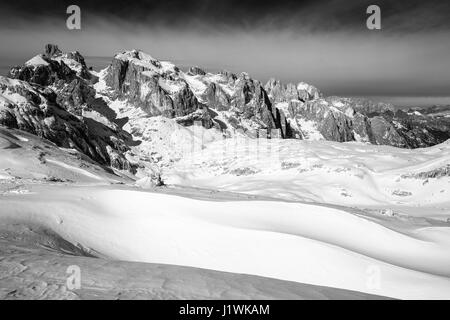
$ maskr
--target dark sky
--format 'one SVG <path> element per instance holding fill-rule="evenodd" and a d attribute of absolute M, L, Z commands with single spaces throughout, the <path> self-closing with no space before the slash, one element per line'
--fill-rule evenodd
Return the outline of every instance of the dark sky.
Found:
<path fill-rule="evenodd" d="M 0 60 L 3 65 L 28 58 L 42 51 L 44 44 L 48 42 L 56 43 L 65 51 L 80 50 L 84 55 L 112 57 L 116 52 L 137 47 L 158 58 L 172 60 L 183 65 L 199 65 L 211 70 L 228 69 L 235 72 L 246 71 L 256 78 L 265 81 L 272 76 L 285 81 L 305 81 L 314 84 L 327 94 L 383 96 L 450 96 L 450 1 L 385 1 L 346 0 L 342 1 L 294 1 L 274 0 L 267 2 L 252 0 L 220 0 L 108 1 L 63 1 L 47 0 L 31 1 L 16 0 L 0 4 Z M 66 30 L 66 7 L 75 3 L 81 7 L 82 29 L 78 31 Z M 371 31 L 366 28 L 366 9 L 371 3 L 381 6 L 382 30 Z"/>

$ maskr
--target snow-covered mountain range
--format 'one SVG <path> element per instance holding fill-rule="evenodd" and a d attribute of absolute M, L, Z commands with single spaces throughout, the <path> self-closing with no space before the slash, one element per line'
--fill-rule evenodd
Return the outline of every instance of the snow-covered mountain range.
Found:
<path fill-rule="evenodd" d="M 133 147 L 143 144 L 146 155 L 137 154 L 143 159 L 159 152 L 148 140 L 148 132 L 153 122 L 153 131 L 167 123 L 174 127 L 178 124 L 186 128 L 192 127 L 195 122 L 210 130 L 212 137 L 232 137 L 238 135 L 263 138 L 287 138 L 308 140 L 355 141 L 409 148 L 431 146 L 442 142 L 449 138 L 450 120 L 444 117 L 439 118 L 417 113 L 396 112 L 391 105 L 371 102 L 367 100 L 333 97 L 326 97 L 314 86 L 301 82 L 297 84 L 284 84 L 272 78 L 265 86 L 245 73 L 237 75 L 226 71 L 216 74 L 208 73 L 198 67 L 193 67 L 184 72 L 170 62 L 158 60 L 138 50 L 127 51 L 114 56 L 110 66 L 98 73 L 88 69 L 83 57 L 78 52 L 62 53 L 56 45 L 47 45 L 44 53 L 32 58 L 23 65 L 12 68 L 8 78 L 1 76 L 1 95 L 0 124 L 28 131 L 50 140 L 63 147 L 74 148 L 103 164 L 134 173 L 142 164 L 131 156 Z"/>
<path fill-rule="evenodd" d="M 79 52 L 63 53 L 56 45 L 47 45 L 43 53 L 12 69 L 8 77 L 0 78 L 0 298 L 263 298 L 429 298 L 448 299 L 450 295 L 450 143 L 450 121 L 446 107 L 429 110 L 396 110 L 392 105 L 351 98 L 327 97 L 313 86 L 305 83 L 285 84 L 271 79 L 265 86 L 245 73 L 209 73 L 196 66 L 184 71 L 171 63 L 158 60 L 138 50 L 116 54 L 107 68 L 99 71 L 91 70 Z M 80 265 L 83 270 L 82 289 L 70 292 L 65 286 L 64 272 L 67 265 Z"/>

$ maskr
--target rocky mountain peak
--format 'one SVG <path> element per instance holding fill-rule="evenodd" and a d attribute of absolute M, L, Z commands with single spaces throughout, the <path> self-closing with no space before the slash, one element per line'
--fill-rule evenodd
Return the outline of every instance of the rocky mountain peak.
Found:
<path fill-rule="evenodd" d="M 221 70 L 220 72 L 219 70 L 219 75 L 221 75 L 227 78 L 228 81 L 233 81 L 237 80 L 238 77 L 233 73 L 229 71 L 225 70 Z"/>
<path fill-rule="evenodd" d="M 192 75 L 202 75 L 202 76 L 206 75 L 206 72 L 204 70 L 197 66 L 193 66 L 195 67 L 190 67 L 188 73 Z"/>
<path fill-rule="evenodd" d="M 13 79 L 4 78 L 0 87 L 0 101 L 8 101 L 8 103 L 0 103 L 0 124 L 27 131 L 45 138 L 62 147 L 76 149 L 101 164 L 111 166 L 118 169 L 133 171 L 133 167 L 125 158 L 124 152 L 128 150 L 133 140 L 130 134 L 122 130 L 114 113 L 103 99 L 96 97 L 96 92 L 93 85 L 97 78 L 87 70 L 84 58 L 79 52 L 63 53 L 56 45 L 46 45 L 44 53 L 29 60 L 23 65 L 12 68 L 8 76 Z"/>
<path fill-rule="evenodd" d="M 53 58 L 55 56 L 61 55 L 62 53 L 62 52 L 58 47 L 57 45 L 51 44 L 47 44 L 45 47 L 44 56 L 49 59 Z"/>
<path fill-rule="evenodd" d="M 277 102 L 288 102 L 292 100 L 299 100 L 304 102 L 321 98 L 322 96 L 321 92 L 315 87 L 311 85 L 304 82 L 300 82 L 297 84 L 290 83 L 284 84 L 279 80 L 272 78 L 271 77 L 264 87 L 267 92 L 272 99 Z"/>
<path fill-rule="evenodd" d="M 67 82 L 73 81 L 80 77 L 93 83 L 98 79 L 89 71 L 83 56 L 77 51 L 68 53 L 64 53 L 55 45 L 49 44 L 45 46 L 44 53 L 36 56 L 29 60 L 24 65 L 13 67 L 9 73 L 9 77 L 45 86 L 52 85 L 61 85 Z"/>

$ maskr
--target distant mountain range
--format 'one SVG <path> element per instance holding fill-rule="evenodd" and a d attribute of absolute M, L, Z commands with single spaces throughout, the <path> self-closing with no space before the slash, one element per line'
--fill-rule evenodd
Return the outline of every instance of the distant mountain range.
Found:
<path fill-rule="evenodd" d="M 63 53 L 56 45 L 48 44 L 43 53 L 10 70 L 7 77 L 0 77 L 0 125 L 21 129 L 45 138 L 62 147 L 77 149 L 99 163 L 135 173 L 138 166 L 126 154 L 135 146 L 142 144 L 146 138 L 141 135 L 149 126 L 140 122 L 143 118 L 171 119 L 179 125 L 190 127 L 196 122 L 226 137 L 241 135 L 252 137 L 339 141 L 344 142 L 353 141 L 407 148 L 428 147 L 450 139 L 450 106 L 442 106 L 424 109 L 397 110 L 393 105 L 358 98 L 326 97 L 315 87 L 304 82 L 284 84 L 274 79 L 269 80 L 265 85 L 244 72 L 239 74 L 229 72 L 209 73 L 199 67 L 193 67 L 185 72 L 172 63 L 158 60 L 139 50 L 126 51 L 115 55 L 107 68 L 97 73 L 88 67 L 83 56 L 78 52 Z M 119 103 L 127 105 L 127 112 L 139 113 L 134 120 L 113 106 Z"/>

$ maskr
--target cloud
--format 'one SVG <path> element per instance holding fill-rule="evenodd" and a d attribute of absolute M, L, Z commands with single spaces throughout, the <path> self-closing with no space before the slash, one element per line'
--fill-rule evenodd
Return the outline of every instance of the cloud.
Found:
<path fill-rule="evenodd" d="M 378 1 L 382 9 L 382 31 L 368 31 L 365 26 L 365 1 L 303 1 L 278 1 L 271 4 L 262 4 L 258 1 L 198 1 L 192 6 L 185 1 L 130 1 L 130 7 L 119 6 L 113 2 L 78 2 L 82 9 L 82 31 L 70 31 L 65 28 L 65 2 L 42 0 L 39 8 L 32 6 L 1 20 L 0 41 L 2 45 L 0 59 L 21 59 L 18 63 L 41 51 L 45 43 L 56 43 L 66 50 L 80 50 L 84 55 L 113 57 L 114 53 L 133 48 L 140 48 L 158 58 L 170 60 L 183 65 L 198 65 L 210 70 L 228 69 L 234 72 L 246 71 L 256 78 L 265 81 L 270 77 L 275 77 L 287 82 L 307 81 L 317 86 L 327 94 L 348 95 L 382 95 L 435 96 L 449 95 L 450 67 L 449 21 L 440 23 L 447 7 L 435 1 L 427 2 L 412 1 L 411 5 L 401 5 L 399 1 L 383 5 L 386 1 Z M 14 0 L 8 10 L 19 10 L 23 4 L 23 0 Z"/>
<path fill-rule="evenodd" d="M 66 7 L 74 3 L 81 7 L 84 18 L 91 21 L 99 17 L 120 20 L 124 23 L 143 24 L 149 27 L 162 26 L 167 28 L 180 29 L 199 27 L 213 29 L 290 29 L 304 29 L 312 31 L 349 30 L 355 31 L 365 29 L 366 8 L 373 3 L 381 6 L 384 26 L 387 30 L 394 32 L 401 32 L 443 29 L 450 30 L 450 5 L 449 1 L 433 0 L 424 1 L 418 0 L 401 1 L 397 0 L 324 0 L 318 1 L 306 0 L 280 0 L 276 1 L 242 0 L 213 1 L 209 0 L 140 0 L 128 1 L 100 0 L 96 1 L 82 0 L 43 0 L 31 2 L 27 0 L 15 0 L 0 4 L 3 15 L 2 23 L 10 23 L 18 17 L 25 18 L 29 20 L 43 20 L 51 18 L 64 18 Z"/>

